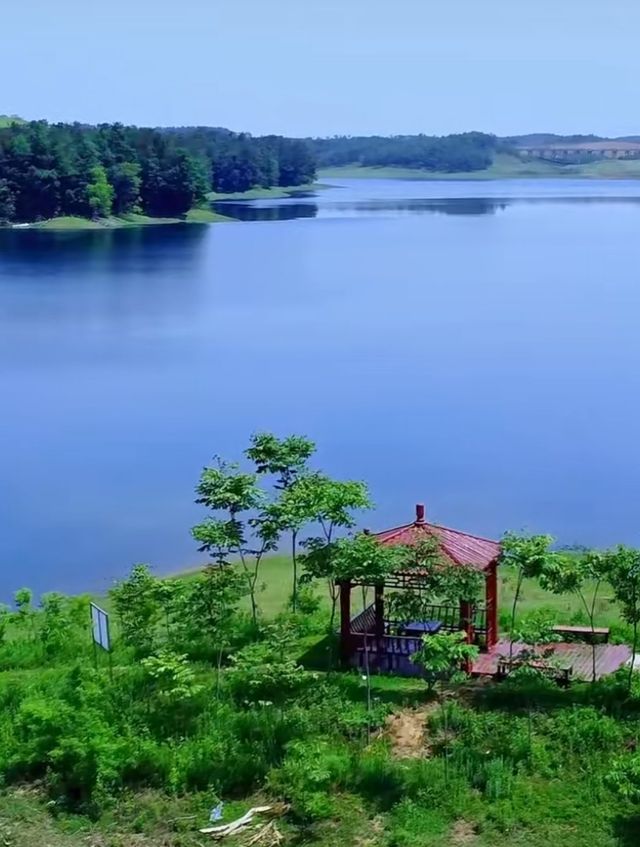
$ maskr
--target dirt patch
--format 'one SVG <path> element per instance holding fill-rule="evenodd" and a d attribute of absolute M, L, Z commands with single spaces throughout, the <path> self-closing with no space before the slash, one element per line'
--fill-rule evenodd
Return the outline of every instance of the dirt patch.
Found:
<path fill-rule="evenodd" d="M 418 708 L 411 708 L 403 709 L 393 713 L 388 719 L 383 732 L 383 736 L 390 739 L 392 752 L 398 758 L 420 757 L 428 754 L 428 746 L 426 734 L 426 724 L 429 714 L 437 707 L 436 703 Z"/>
<path fill-rule="evenodd" d="M 461 819 L 453 825 L 450 836 L 450 843 L 456 847 L 463 847 L 474 844 L 477 838 L 477 834 L 474 825 L 465 820 Z"/>

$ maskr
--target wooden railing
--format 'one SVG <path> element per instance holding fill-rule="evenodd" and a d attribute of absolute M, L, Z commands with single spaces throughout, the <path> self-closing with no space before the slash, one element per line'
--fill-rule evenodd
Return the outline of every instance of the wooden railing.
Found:
<path fill-rule="evenodd" d="M 441 631 L 451 632 L 461 630 L 460 610 L 458 606 L 442 604 L 430 604 L 422 608 L 421 617 L 425 620 L 439 621 L 441 625 Z M 357 615 L 351 620 L 350 633 L 356 635 L 364 633 L 375 634 L 375 609 L 373 603 Z M 482 636 L 486 635 L 486 608 L 476 605 L 474 612 L 473 627 L 476 634 Z M 407 637 L 399 634 L 405 625 L 402 621 L 384 619 L 384 634 L 400 637 Z"/>

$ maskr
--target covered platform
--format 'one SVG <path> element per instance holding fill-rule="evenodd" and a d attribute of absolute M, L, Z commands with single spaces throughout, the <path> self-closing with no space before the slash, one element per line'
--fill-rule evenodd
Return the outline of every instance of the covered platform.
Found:
<path fill-rule="evenodd" d="M 345 664 L 363 665 L 366 644 L 367 659 L 371 667 L 408 675 L 417 674 L 418 670 L 409 657 L 419 649 L 423 635 L 440 631 L 464 631 L 469 643 L 477 644 L 482 650 L 489 651 L 498 641 L 497 613 L 498 609 L 497 570 L 500 554 L 500 544 L 495 541 L 425 521 L 425 507 L 418 503 L 414 522 L 377 533 L 374 537 L 383 545 L 414 547 L 425 541 L 432 543 L 438 556 L 448 566 L 469 568 L 482 574 L 484 581 L 484 602 L 477 602 L 474 598 L 463 599 L 456 605 L 433 603 L 423 605 L 421 619 L 409 623 L 396 620 L 385 613 L 385 591 L 392 590 L 419 593 L 425 589 L 427 571 L 418 565 L 392 574 L 381 584 L 374 584 L 374 602 L 354 617 L 351 612 L 351 591 L 362 583 L 344 581 L 340 586 L 341 653 Z"/>

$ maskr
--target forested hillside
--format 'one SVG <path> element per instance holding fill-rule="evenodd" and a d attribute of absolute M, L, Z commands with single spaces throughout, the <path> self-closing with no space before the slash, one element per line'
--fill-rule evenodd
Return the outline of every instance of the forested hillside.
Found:
<path fill-rule="evenodd" d="M 44 121 L 0 125 L 0 222 L 28 222 L 63 216 L 102 218 L 139 211 L 151 216 L 173 217 L 182 215 L 205 198 L 209 191 L 243 191 L 256 186 L 297 185 L 312 181 L 315 175 L 314 159 L 309 146 L 303 141 L 275 136 L 257 138 L 224 130 L 207 128 L 152 129 L 105 124 L 95 127 L 78 124 L 49 124 Z"/>
<path fill-rule="evenodd" d="M 332 167 L 356 163 L 365 166 L 394 166 L 408 168 L 418 168 L 430 171 L 455 172 L 482 170 L 490 166 L 498 141 L 494 136 L 477 132 L 440 136 L 412 135 L 357 137 L 342 136 L 330 138 L 314 139 L 311 143 L 317 157 L 319 167 Z"/>

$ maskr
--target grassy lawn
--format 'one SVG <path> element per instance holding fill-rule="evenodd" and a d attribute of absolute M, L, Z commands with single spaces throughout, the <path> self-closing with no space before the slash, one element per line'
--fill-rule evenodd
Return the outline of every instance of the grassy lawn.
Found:
<path fill-rule="evenodd" d="M 518 619 L 540 609 L 547 610 L 558 623 L 589 625 L 580 598 L 575 595 L 554 595 L 543 589 L 536 580 L 525 580 L 518 607 Z M 286 610 L 292 587 L 291 559 L 283 553 L 266 558 L 261 567 L 259 605 L 264 617 L 269 619 Z M 627 635 L 626 626 L 621 619 L 609 586 L 601 585 L 596 606 L 596 626 L 610 626 L 614 637 L 622 638 Z M 516 573 L 504 567 L 499 573 L 499 621 L 501 630 L 507 629 L 510 624 L 513 599 L 516 585 Z M 324 609 L 329 610 L 329 597 L 327 587 L 322 583 L 317 583 L 315 590 Z M 362 607 L 361 594 L 359 590 L 352 592 L 352 613 L 356 614 Z M 187 579 L 197 573 L 198 569 L 176 574 L 176 578 Z M 373 602 L 373 593 L 370 589 L 367 602 Z M 246 600 L 246 609 L 250 605 Z"/>
<path fill-rule="evenodd" d="M 363 167 L 356 164 L 332 168 L 320 169 L 319 178 L 405 179 L 410 180 L 478 180 L 556 178 L 625 179 L 640 178 L 640 160 L 606 160 L 580 165 L 562 165 L 540 160 L 523 161 L 518 157 L 507 154 L 497 154 L 491 166 L 485 170 L 468 172 L 435 172 L 417 169 L 393 167 Z"/>

